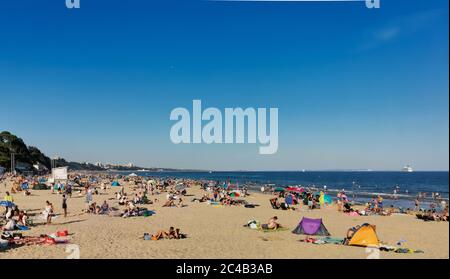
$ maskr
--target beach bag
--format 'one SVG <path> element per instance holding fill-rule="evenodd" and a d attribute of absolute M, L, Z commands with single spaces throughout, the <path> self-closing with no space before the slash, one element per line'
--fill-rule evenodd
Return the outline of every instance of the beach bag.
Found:
<path fill-rule="evenodd" d="M 20 233 L 14 233 L 13 232 L 12 237 L 14 240 L 18 240 L 23 238 L 23 235 Z"/>
<path fill-rule="evenodd" d="M 255 220 L 252 220 L 248 222 L 247 225 L 250 229 L 258 229 L 259 222 Z"/>
<path fill-rule="evenodd" d="M 54 238 L 50 237 L 46 237 L 44 243 L 47 244 L 52 245 L 56 244 L 56 240 Z"/>
<path fill-rule="evenodd" d="M 63 237 L 68 236 L 68 230 L 61 230 L 63 231 L 58 231 L 56 234 L 57 237 Z"/>
<path fill-rule="evenodd" d="M 8 245 L 9 245 L 9 241 L 1 239 L 0 240 L 0 251 L 3 250 L 7 249 Z"/>

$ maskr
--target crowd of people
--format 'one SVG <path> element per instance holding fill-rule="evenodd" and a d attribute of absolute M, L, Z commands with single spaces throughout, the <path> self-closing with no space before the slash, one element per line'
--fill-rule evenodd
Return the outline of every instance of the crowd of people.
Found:
<path fill-rule="evenodd" d="M 51 183 L 49 187 L 52 193 L 61 196 L 61 217 L 68 218 L 69 206 L 73 193 L 78 193 L 78 196 L 84 196 L 85 204 L 84 213 L 99 215 L 121 216 L 125 218 L 144 215 L 149 210 L 140 206 L 159 204 L 163 207 L 183 207 L 188 206 L 185 202 L 190 187 L 198 186 L 205 191 L 201 197 L 191 199 L 192 202 L 215 204 L 226 206 L 238 205 L 251 206 L 245 199 L 250 194 L 245 187 L 240 188 L 228 182 L 222 183 L 218 181 L 202 181 L 186 179 L 163 179 L 123 176 L 115 176 L 108 174 L 70 174 L 68 181 Z M 323 208 L 327 203 L 323 201 L 326 191 L 317 191 L 317 189 L 299 189 L 279 191 L 273 187 L 266 187 L 262 192 L 270 192 L 273 196 L 269 201 L 273 209 L 290 210 L 305 207 L 310 210 Z M 348 214 L 369 215 L 373 214 L 389 215 L 400 211 L 392 206 L 386 207 L 382 195 L 374 197 L 363 206 L 356 207 L 344 191 L 339 191 L 334 200 L 338 210 Z M 418 211 L 417 218 L 429 221 L 448 221 L 448 206 L 439 194 L 432 193 L 433 200 L 440 202 L 435 204 L 444 208 L 439 212 L 436 207 L 425 210 L 420 208 L 421 200 L 426 196 L 421 192 L 415 201 L 414 211 Z M 1 179 L 11 178 L 14 182 L 10 191 L 6 191 L 3 201 L 14 204 L 13 194 L 22 191 L 27 195 L 31 195 L 28 189 L 46 183 L 46 178 L 37 176 L 29 177 L 7 175 Z M 21 226 L 25 227 L 31 225 L 32 221 L 25 210 L 20 210 L 17 205 L 5 207 L 3 231 L 15 231 Z M 147 234 L 143 237 L 153 239 L 179 239 L 187 236 L 172 226 L 168 231 L 161 230 L 152 235 Z M 46 201 L 42 214 L 44 223 L 50 225 L 58 210 L 50 201 Z M 93 196 L 108 194 L 111 187 L 118 187 L 112 199 L 117 206 L 111 206 L 105 198 L 101 203 Z M 281 227 L 275 215 L 266 223 L 259 226 L 262 230 L 275 230 Z M 155 196 L 165 195 L 166 200 L 160 203 Z M 120 186 L 119 181 L 128 185 L 127 190 L 132 192 L 127 194 L 124 186 Z M 23 185 L 27 185 L 26 189 Z"/>

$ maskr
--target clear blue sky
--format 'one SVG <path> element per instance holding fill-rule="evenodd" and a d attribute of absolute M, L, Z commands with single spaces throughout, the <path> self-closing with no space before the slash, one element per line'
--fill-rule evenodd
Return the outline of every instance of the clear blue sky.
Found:
<path fill-rule="evenodd" d="M 18 135 L 50 156 L 57 155 L 76 161 L 134 163 L 144 166 L 233 170 L 239 169 L 260 170 L 334 169 L 367 168 L 382 170 L 398 170 L 408 163 L 421 170 L 449 170 L 448 32 L 449 20 L 447 0 L 381 0 L 382 8 L 378 10 L 366 9 L 363 2 L 333 3 L 265 3 L 211 2 L 199 0 L 172 1 L 168 0 L 82 0 L 80 10 L 66 10 L 64 0 L 0 1 L 0 130 L 8 130 Z M 279 107 L 279 149 L 276 155 L 259 155 L 256 145 L 173 145 L 169 138 L 171 110 L 176 107 L 191 107 L 193 99 L 202 99 L 204 106 L 225 107 Z"/>

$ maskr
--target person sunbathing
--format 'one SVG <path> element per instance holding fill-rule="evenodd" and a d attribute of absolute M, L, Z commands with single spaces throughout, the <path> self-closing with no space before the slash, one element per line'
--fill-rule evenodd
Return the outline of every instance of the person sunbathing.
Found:
<path fill-rule="evenodd" d="M 343 244 L 346 245 L 348 245 L 350 241 L 356 232 L 357 231 L 363 226 L 369 225 L 370 226 L 372 227 L 375 232 L 376 230 L 376 226 L 374 225 L 370 225 L 366 223 L 362 225 L 362 226 L 358 225 L 349 229 L 348 230 L 346 236 L 346 237 Z"/>
<path fill-rule="evenodd" d="M 270 199 L 270 203 L 273 209 L 277 209 L 277 210 L 281 208 L 281 206 L 279 202 L 278 203 L 278 198 L 275 197 L 275 198 Z"/>
<path fill-rule="evenodd" d="M 133 197 L 133 201 L 136 205 L 137 204 L 141 202 L 141 200 L 138 195 L 139 194 L 135 194 L 134 199 Z"/>
<path fill-rule="evenodd" d="M 102 205 L 101 208 L 100 214 L 108 214 L 110 209 L 109 204 L 105 201 L 107 200 L 105 200 Z"/>
<path fill-rule="evenodd" d="M 170 227 L 168 235 L 169 239 L 181 239 L 186 238 L 186 235 L 180 233 L 180 229 L 179 228 L 175 229 L 173 228 L 175 227 Z"/>
<path fill-rule="evenodd" d="M 204 202 L 208 201 L 209 199 L 207 194 L 205 194 L 202 196 L 203 197 L 199 199 L 197 198 L 192 199 L 192 202 L 196 202 L 197 201 L 201 203 Z"/>
<path fill-rule="evenodd" d="M 161 207 L 172 207 L 176 206 L 173 200 L 169 200 Z"/>
<path fill-rule="evenodd" d="M 269 220 L 267 224 L 262 224 L 261 227 L 262 229 L 267 230 L 275 230 L 281 227 L 281 225 L 277 222 L 278 220 L 277 216 L 275 216 L 270 219 Z"/>
<path fill-rule="evenodd" d="M 160 240 L 162 238 L 167 238 L 169 237 L 169 233 L 162 230 L 160 230 L 155 234 L 151 236 L 152 240 Z"/>
<path fill-rule="evenodd" d="M 123 205 L 127 204 L 127 197 L 125 196 L 121 196 L 120 200 L 119 201 L 119 205 Z"/>
<path fill-rule="evenodd" d="M 448 216 L 449 212 L 448 214 L 448 207 L 447 205 L 442 213 L 441 218 L 442 221 L 449 221 Z"/>
<path fill-rule="evenodd" d="M 348 245 L 348 244 L 352 238 L 355 233 L 360 227 L 358 224 L 356 227 L 351 227 L 353 228 L 348 229 L 346 236 L 346 239 L 344 241 L 344 245 Z"/>
<path fill-rule="evenodd" d="M 178 201 L 178 205 L 176 206 L 180 207 L 184 207 L 183 201 L 181 197 L 180 197 Z"/>
<path fill-rule="evenodd" d="M 26 211 L 20 211 L 19 215 L 18 216 L 18 222 L 20 225 L 27 226 L 27 222 L 28 218 L 27 213 Z"/>
<path fill-rule="evenodd" d="M 94 201 L 89 207 L 88 213 L 91 213 L 96 214 L 96 204 Z"/>
<path fill-rule="evenodd" d="M 342 212 L 347 213 L 354 212 L 355 210 L 351 207 L 350 203 L 344 203 L 344 211 Z"/>
<path fill-rule="evenodd" d="M 10 218 L 12 219 L 9 219 L 5 226 L 2 227 L 2 230 L 5 231 L 13 231 L 17 229 L 17 224 L 15 219 L 14 218 Z"/>

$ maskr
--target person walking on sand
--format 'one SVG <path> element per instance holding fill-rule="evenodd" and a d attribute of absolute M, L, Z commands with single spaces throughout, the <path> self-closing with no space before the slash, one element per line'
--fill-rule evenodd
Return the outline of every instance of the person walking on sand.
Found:
<path fill-rule="evenodd" d="M 65 194 L 62 197 L 62 207 L 64 214 L 64 218 L 68 217 L 67 216 L 67 198 Z"/>

